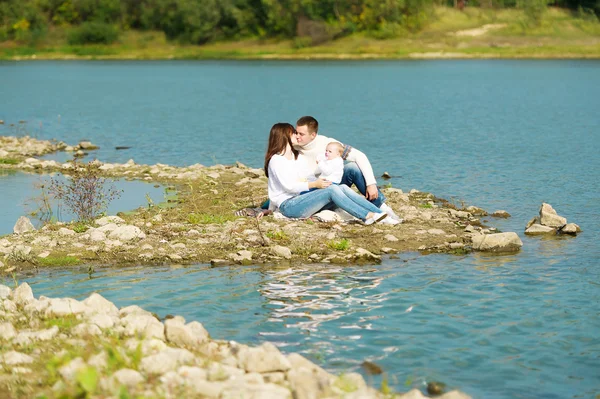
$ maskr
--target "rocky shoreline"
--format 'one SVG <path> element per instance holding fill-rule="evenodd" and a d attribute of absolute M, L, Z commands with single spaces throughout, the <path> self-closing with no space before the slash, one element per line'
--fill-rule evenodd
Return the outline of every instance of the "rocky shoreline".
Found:
<path fill-rule="evenodd" d="M 383 255 L 407 251 L 438 252 L 461 254 L 475 250 L 495 252 L 515 252 L 523 245 L 516 233 L 498 233 L 495 228 L 484 226 L 480 218 L 489 215 L 484 210 L 473 206 L 462 208 L 434 196 L 414 189 L 407 193 L 392 187 L 383 188 L 388 204 L 404 219 L 404 223 L 394 226 L 381 225 L 368 226 L 358 223 L 346 223 L 340 215 L 332 212 L 318 219 L 289 221 L 267 216 L 259 221 L 254 218 L 234 216 L 235 211 L 245 207 L 256 206 L 266 199 L 267 181 L 262 170 L 248 167 L 242 164 L 205 166 L 197 164 L 186 167 L 175 167 L 161 164 L 141 166 L 130 160 L 124 164 L 95 162 L 102 177 L 132 179 L 166 185 L 177 197 L 162 204 L 150 203 L 133 211 L 100 218 L 89 224 L 52 222 L 37 230 L 23 216 L 14 227 L 14 233 L 0 238 L 0 252 L 3 256 L 0 269 L 9 272 L 47 266 L 67 266 L 76 264 L 149 265 L 172 263 L 253 264 L 292 262 L 338 263 L 378 263 Z M 73 171 L 73 163 L 37 159 L 41 155 L 56 151 L 72 151 L 75 155 L 98 147 L 86 141 L 74 146 L 26 137 L 0 137 L 0 168 L 31 173 L 53 174 L 58 172 L 67 175 Z M 496 211 L 491 217 L 508 217 L 505 211 Z"/>
<path fill-rule="evenodd" d="M 102 398 L 109 397 L 257 399 L 302 399 L 325 398 L 368 399 L 382 398 L 415 399 L 427 398 L 416 388 L 405 394 L 382 392 L 368 386 L 360 374 L 352 372 L 334 376 L 297 353 L 283 354 L 270 342 L 253 348 L 231 341 L 212 339 L 202 324 L 195 321 L 188 323 L 180 316 L 167 316 L 164 321 L 136 305 L 119 308 L 95 292 L 82 302 L 71 298 L 35 298 L 29 285 L 24 283 L 13 289 L 0 284 L 0 344 L 2 348 L 0 367 L 0 398 L 60 398 L 69 397 Z M 468 399 L 467 395 L 458 391 L 452 391 L 436 397 L 443 399 Z"/>

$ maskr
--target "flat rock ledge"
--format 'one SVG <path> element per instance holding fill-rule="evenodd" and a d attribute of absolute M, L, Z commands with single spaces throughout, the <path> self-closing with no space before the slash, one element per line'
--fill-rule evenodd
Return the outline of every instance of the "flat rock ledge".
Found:
<path fill-rule="evenodd" d="M 0 284 L 0 342 L 3 349 L 0 360 L 0 394 L 2 398 L 25 397 L 99 397 L 206 398 L 304 399 L 325 398 L 368 399 L 373 398 L 426 398 L 417 388 L 403 394 L 383 393 L 367 385 L 361 374 L 351 372 L 335 376 L 298 354 L 282 354 L 274 344 L 266 342 L 254 348 L 232 341 L 212 339 L 200 322 L 188 322 L 181 316 L 171 316 L 163 322 L 151 313 L 135 305 L 119 308 L 95 292 L 82 302 L 71 298 L 35 298 L 29 285 L 24 283 L 14 289 Z M 468 399 L 468 395 L 458 391 L 452 391 L 436 397 L 443 399 Z"/>
<path fill-rule="evenodd" d="M 540 207 L 539 214 L 530 220 L 526 225 L 525 234 L 530 235 L 552 235 L 563 234 L 575 236 L 583 230 L 575 223 L 567 223 L 567 219 L 564 217 L 559 215 L 549 203 L 543 203 Z"/>
<path fill-rule="evenodd" d="M 176 199 L 169 199 L 165 205 L 149 202 L 147 206 L 107 219 L 102 218 L 85 224 L 52 222 L 38 229 L 25 216 L 18 219 L 11 234 L 0 238 L 0 271 L 9 272 L 49 266 L 71 266 L 79 264 L 146 265 L 210 263 L 214 265 L 232 264 L 327 263 L 346 264 L 379 263 L 383 256 L 409 251 L 462 254 L 472 250 L 502 252 L 510 251 L 487 245 L 478 245 L 481 236 L 496 235 L 496 229 L 484 226 L 480 218 L 488 215 L 487 211 L 474 206 L 460 208 L 431 194 L 413 189 L 407 192 L 397 188 L 383 188 L 387 203 L 405 222 L 394 226 L 380 224 L 369 226 L 345 220 L 334 213 L 319 220 L 283 220 L 271 215 L 258 220 L 250 217 L 238 217 L 233 214 L 241 208 L 256 207 L 266 199 L 267 179 L 261 169 L 248 167 L 242 164 L 205 166 L 198 164 L 185 167 L 175 167 L 163 164 L 141 165 L 131 160 L 123 164 L 95 162 L 102 177 L 145 181 L 155 184 L 164 184 L 169 193 L 176 193 Z M 13 162 L 0 164 L 0 168 L 9 168 L 31 173 L 59 173 L 67 175 L 72 172 L 75 164 L 38 159 L 31 156 L 54 150 L 74 150 L 74 146 L 20 138 L 0 137 L 0 150 L 13 155 L 27 153 Z M 82 143 L 84 148 L 93 148 L 92 143 Z M 18 150 L 36 146 L 36 151 Z"/>

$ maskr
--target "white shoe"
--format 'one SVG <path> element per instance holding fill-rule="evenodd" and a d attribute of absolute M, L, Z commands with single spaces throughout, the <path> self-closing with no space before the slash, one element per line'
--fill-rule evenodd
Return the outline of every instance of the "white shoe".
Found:
<path fill-rule="evenodd" d="M 391 225 L 395 225 L 400 224 L 404 221 L 402 219 L 398 220 L 394 219 L 391 217 L 387 217 L 381 221 L 381 224 Z"/>
<path fill-rule="evenodd" d="M 376 213 L 372 217 L 365 220 L 365 225 L 370 225 L 374 223 L 379 222 L 387 218 L 388 215 L 385 213 Z"/>
<path fill-rule="evenodd" d="M 380 210 L 386 213 L 390 218 L 400 222 L 401 224 L 402 220 L 399 216 L 397 216 L 391 207 L 385 203 L 384 203 L 380 206 Z"/>

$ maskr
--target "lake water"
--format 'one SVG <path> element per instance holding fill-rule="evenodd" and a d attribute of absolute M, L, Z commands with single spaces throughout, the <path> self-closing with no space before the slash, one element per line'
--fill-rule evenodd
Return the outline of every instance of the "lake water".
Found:
<path fill-rule="evenodd" d="M 415 188 L 492 211 L 503 208 L 514 216 L 506 220 L 487 220 L 502 231 L 517 231 L 525 244 L 520 253 L 508 256 L 467 255 L 463 256 L 406 254 L 385 259 L 381 265 L 344 268 L 296 264 L 293 268 L 180 266 L 99 270 L 89 280 L 86 269 L 46 272 L 20 278 L 31 283 L 36 295 L 85 297 L 95 290 L 122 306 L 137 303 L 163 316 L 172 312 L 203 323 L 213 336 L 249 343 L 271 340 L 284 351 L 300 352 L 332 372 L 357 371 L 365 358 L 384 367 L 391 386 L 398 390 L 424 386 L 424 381 L 439 380 L 479 398 L 595 398 L 600 392 L 600 234 L 600 61 L 471 61 L 269 62 L 0 62 L 0 134 L 22 133 L 74 143 L 86 138 L 102 147 L 94 155 L 107 162 L 165 163 L 179 165 L 240 162 L 260 168 L 271 124 L 280 121 L 294 122 L 300 115 L 314 115 L 321 123 L 320 133 L 349 143 L 367 154 L 378 176 L 385 170 L 394 176 L 391 185 L 406 190 Z M 526 222 L 536 215 L 543 200 L 585 231 L 577 237 L 556 239 L 533 238 L 522 235 Z M 0 210 L 14 204 L 5 193 L 19 188 L 15 177 L 1 176 L 0 181 Z M 8 227 L 0 220 L 2 232 L 10 231 L 18 215 L 16 211 Z M 132 146 L 130 150 L 116 151 L 115 146 Z M 369 381 L 378 386 L 381 377 Z"/>

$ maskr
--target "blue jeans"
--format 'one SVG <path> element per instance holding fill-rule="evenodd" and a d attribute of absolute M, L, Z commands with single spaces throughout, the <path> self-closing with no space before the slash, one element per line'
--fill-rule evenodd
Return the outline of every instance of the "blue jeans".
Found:
<path fill-rule="evenodd" d="M 344 171 L 342 179 L 340 184 L 343 184 L 351 188 L 354 183 L 360 193 L 364 195 L 366 194 L 366 182 L 361 170 L 355 162 L 347 162 L 344 166 Z M 385 201 L 385 197 L 382 192 L 378 188 L 378 198 L 369 202 L 379 208 Z"/>
<path fill-rule="evenodd" d="M 344 171 L 342 179 L 340 184 L 350 187 L 354 184 L 357 188 L 360 193 L 364 196 L 366 193 L 366 182 L 361 170 L 355 162 L 348 162 L 344 164 Z M 385 202 L 385 197 L 378 187 L 378 198 L 374 200 L 369 201 L 378 208 Z M 269 209 L 269 200 L 267 199 L 261 206 L 262 209 Z"/>
<path fill-rule="evenodd" d="M 345 185 L 332 185 L 326 188 L 310 191 L 304 194 L 293 197 L 283 202 L 279 207 L 280 212 L 287 217 L 296 218 L 306 218 L 316 213 L 324 208 L 329 208 L 333 205 L 341 208 L 355 217 L 365 220 L 369 212 L 380 213 L 380 209 L 360 195 Z"/>

